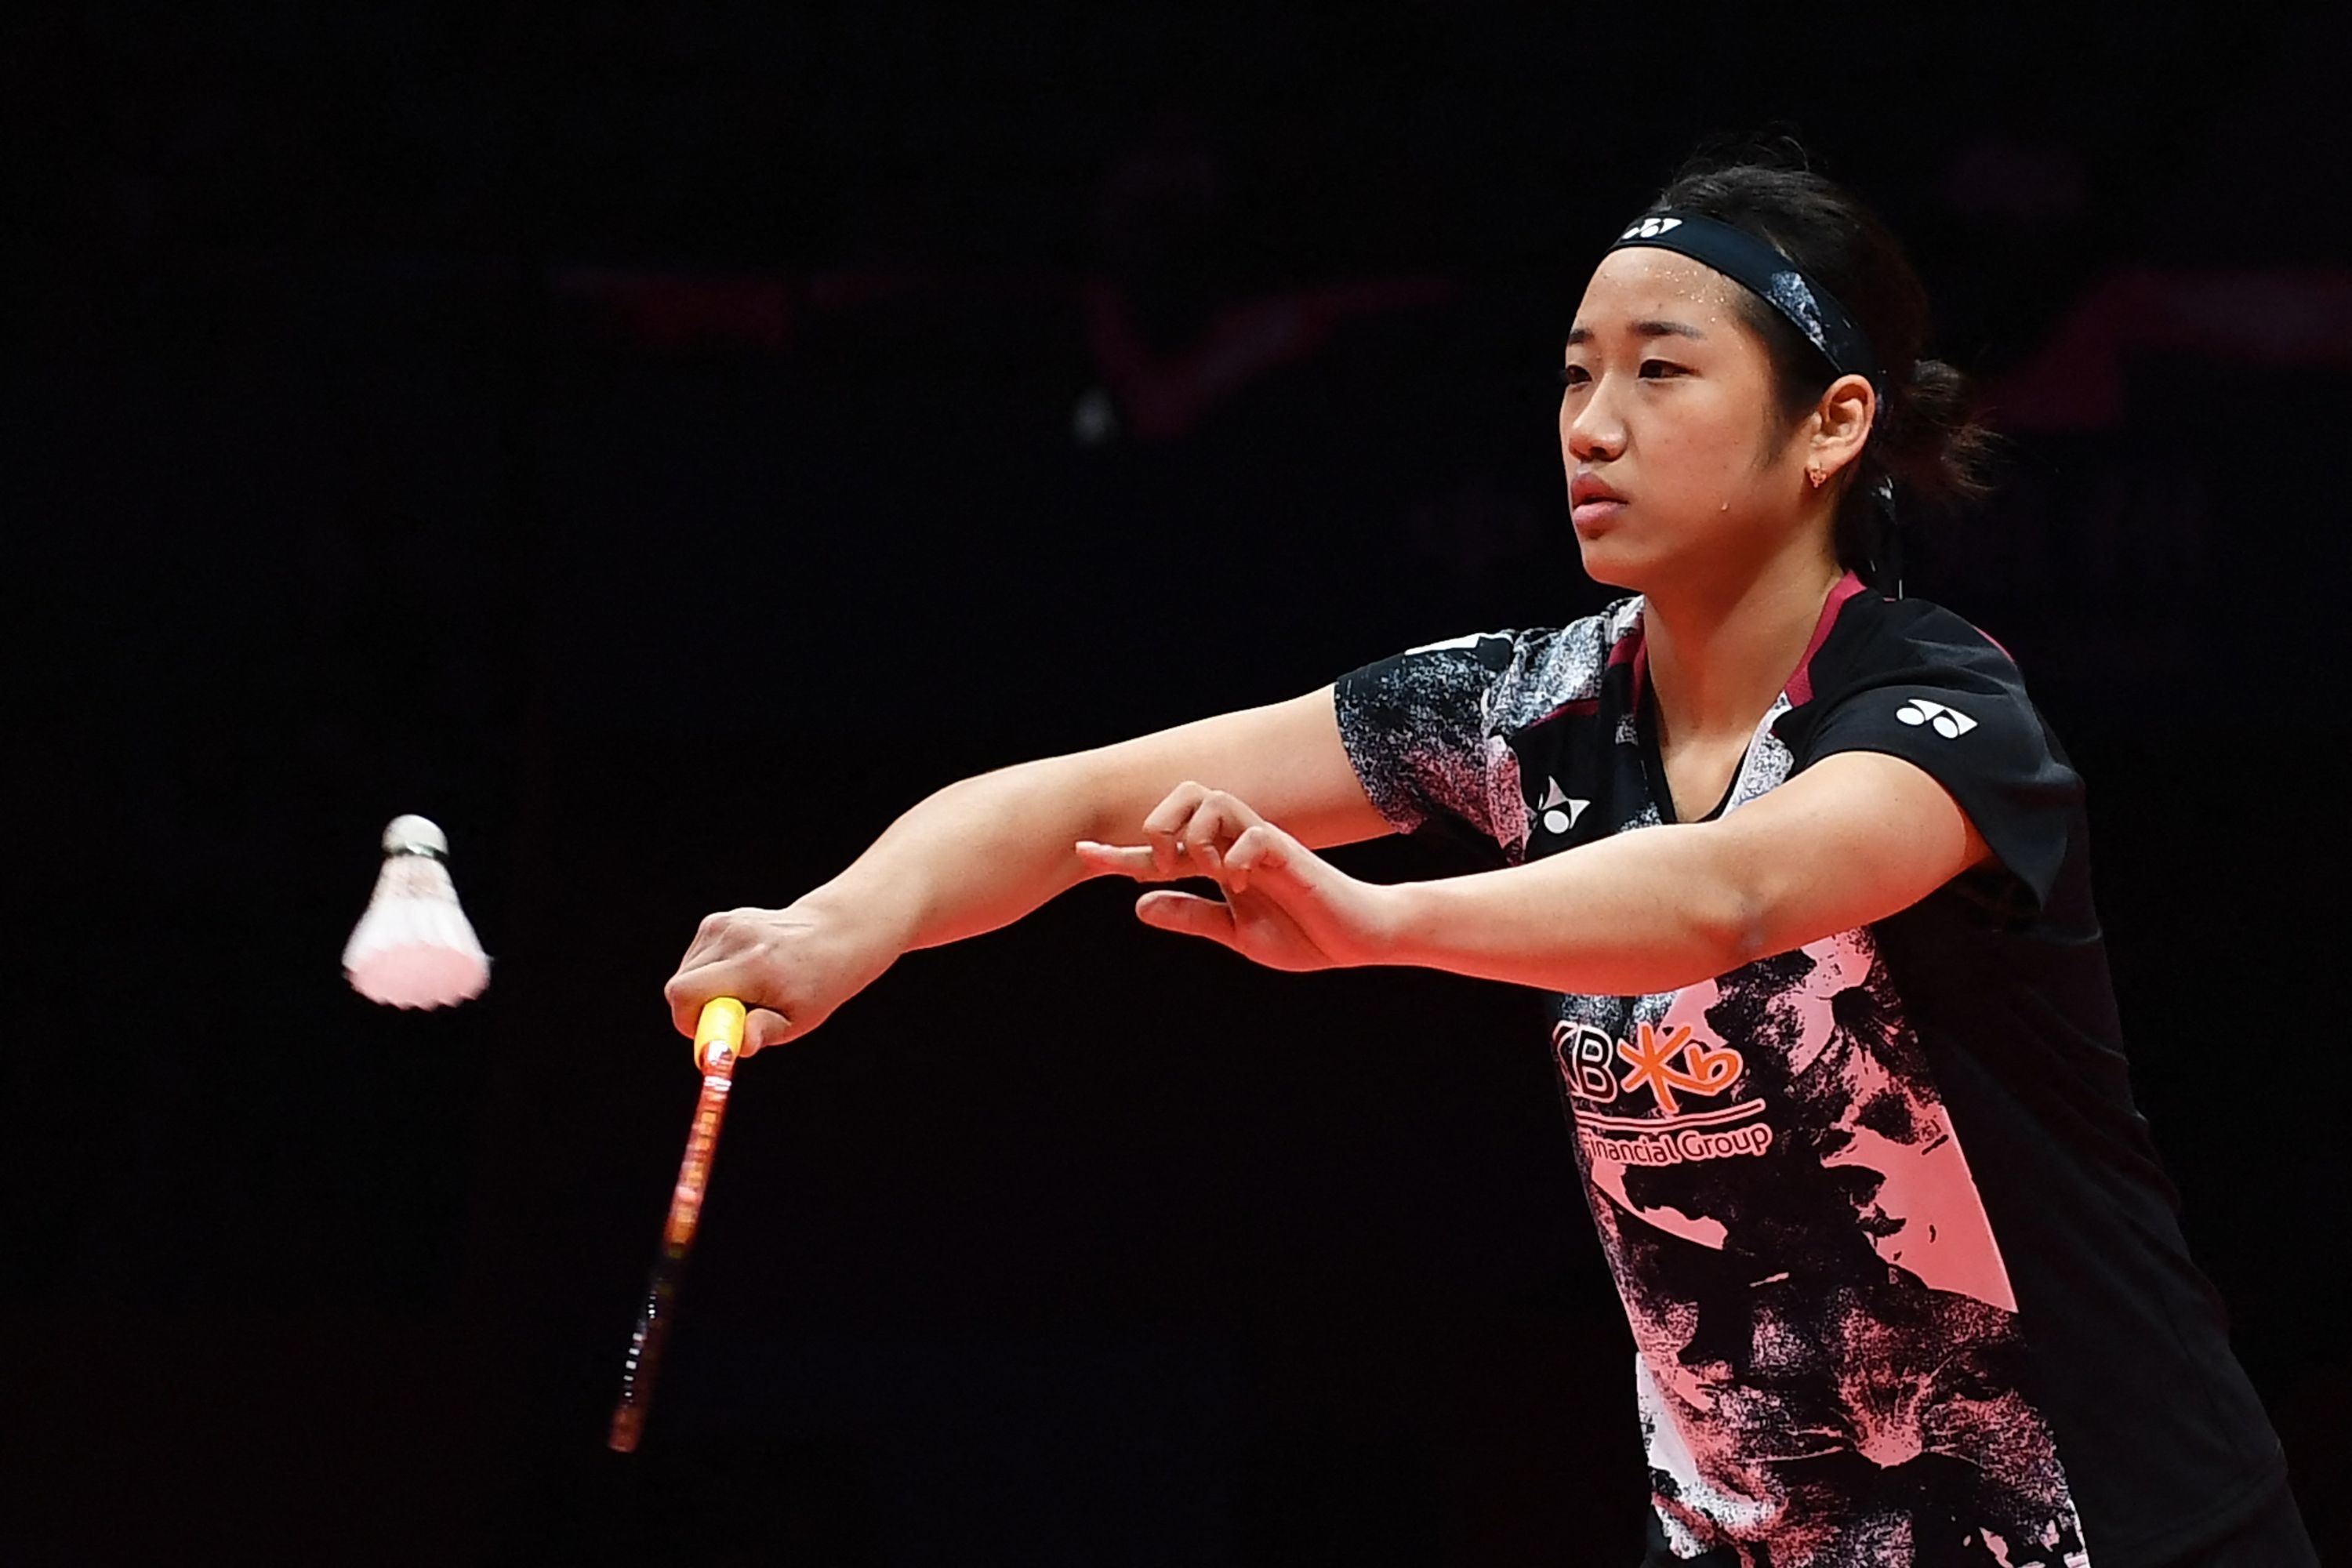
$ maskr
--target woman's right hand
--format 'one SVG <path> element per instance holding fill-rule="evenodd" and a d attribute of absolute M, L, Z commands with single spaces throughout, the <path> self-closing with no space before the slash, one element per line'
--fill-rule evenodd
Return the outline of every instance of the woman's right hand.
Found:
<path fill-rule="evenodd" d="M 745 908 L 708 915 L 664 992 L 678 1031 L 692 1038 L 702 1005 L 715 996 L 734 996 L 750 1008 L 742 1055 L 803 1036 L 887 969 L 898 953 L 836 913 L 803 903 L 779 910 Z"/>

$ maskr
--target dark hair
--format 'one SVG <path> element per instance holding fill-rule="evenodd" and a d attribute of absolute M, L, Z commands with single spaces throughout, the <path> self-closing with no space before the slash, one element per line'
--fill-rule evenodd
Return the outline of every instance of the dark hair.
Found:
<path fill-rule="evenodd" d="M 1843 488 L 1835 523 L 1835 547 L 1841 563 L 1875 580 L 1889 559 L 1891 518 L 1880 497 L 1890 480 L 1902 499 L 1937 507 L 1982 495 L 1992 437 L 1971 416 L 1959 371 L 1926 354 L 1929 313 L 1925 287 L 1898 241 L 1878 218 L 1843 188 L 1807 168 L 1753 153 L 1733 159 L 1705 155 L 1682 168 L 1655 200 L 1652 209 L 1694 212 L 1734 226 L 1768 242 L 1841 301 L 1870 340 L 1885 372 L 1874 429 Z M 1742 315 L 1767 344 L 1785 416 L 1791 424 L 1814 404 L 1835 375 L 1822 355 L 1780 313 L 1743 289 L 1738 291 Z"/>

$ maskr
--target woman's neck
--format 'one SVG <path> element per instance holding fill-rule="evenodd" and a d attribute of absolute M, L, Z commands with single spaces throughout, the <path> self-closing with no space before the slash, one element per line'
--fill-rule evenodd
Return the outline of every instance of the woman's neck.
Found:
<path fill-rule="evenodd" d="M 1810 550 L 1790 552 L 1735 580 L 1695 584 L 1645 596 L 1643 638 L 1661 738 L 1671 744 L 1743 738 L 1751 732 L 1785 686 L 1807 647 L 1831 591 L 1843 574 L 1833 560 Z"/>

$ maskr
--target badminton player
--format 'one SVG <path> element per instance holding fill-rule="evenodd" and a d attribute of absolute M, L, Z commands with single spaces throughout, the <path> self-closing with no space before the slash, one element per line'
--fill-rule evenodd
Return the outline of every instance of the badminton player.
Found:
<path fill-rule="evenodd" d="M 1950 367 L 1925 357 L 1926 298 L 1897 243 L 1846 192 L 1803 170 L 1721 163 L 1681 174 L 1599 259 L 1566 342 L 1559 435 L 1584 569 L 1628 596 L 1572 625 L 1469 636 L 1398 654 L 1298 699 L 953 784 L 910 810 L 840 876 L 782 910 L 741 910 L 707 919 L 667 993 L 683 1030 L 715 994 L 753 1002 L 752 1049 L 803 1036 L 904 952 L 1003 926 L 1085 878 L 1213 879 L 1222 897 L 1147 890 L 1139 918 L 1284 970 L 1406 963 L 1518 984 L 1552 993 L 1551 1047 L 1591 1209 L 1633 1331 L 1630 1392 L 1649 1455 L 1649 1563 L 1833 1568 L 1946 1563 L 2057 1568 L 2292 1568 L 2315 1563 L 2266 1415 L 2230 1349 L 2217 1297 L 2189 1258 L 2145 1123 L 2135 1110 L 2090 881 L 2083 785 L 2000 646 L 1955 614 L 1900 593 L 1895 510 L 1972 489 L 1980 445 Z M 1491 845 L 1495 868 L 1433 882 L 1372 886 L 1335 870 L 1317 849 L 1443 821 Z"/>

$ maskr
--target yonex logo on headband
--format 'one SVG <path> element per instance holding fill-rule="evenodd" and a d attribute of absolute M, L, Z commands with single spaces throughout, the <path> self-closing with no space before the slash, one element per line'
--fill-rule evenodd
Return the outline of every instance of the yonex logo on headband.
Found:
<path fill-rule="evenodd" d="M 1652 216 L 1638 221 L 1623 232 L 1620 237 L 1621 241 L 1636 237 L 1650 238 L 1667 232 L 1680 226 L 1684 220 L 1678 217 Z"/>

